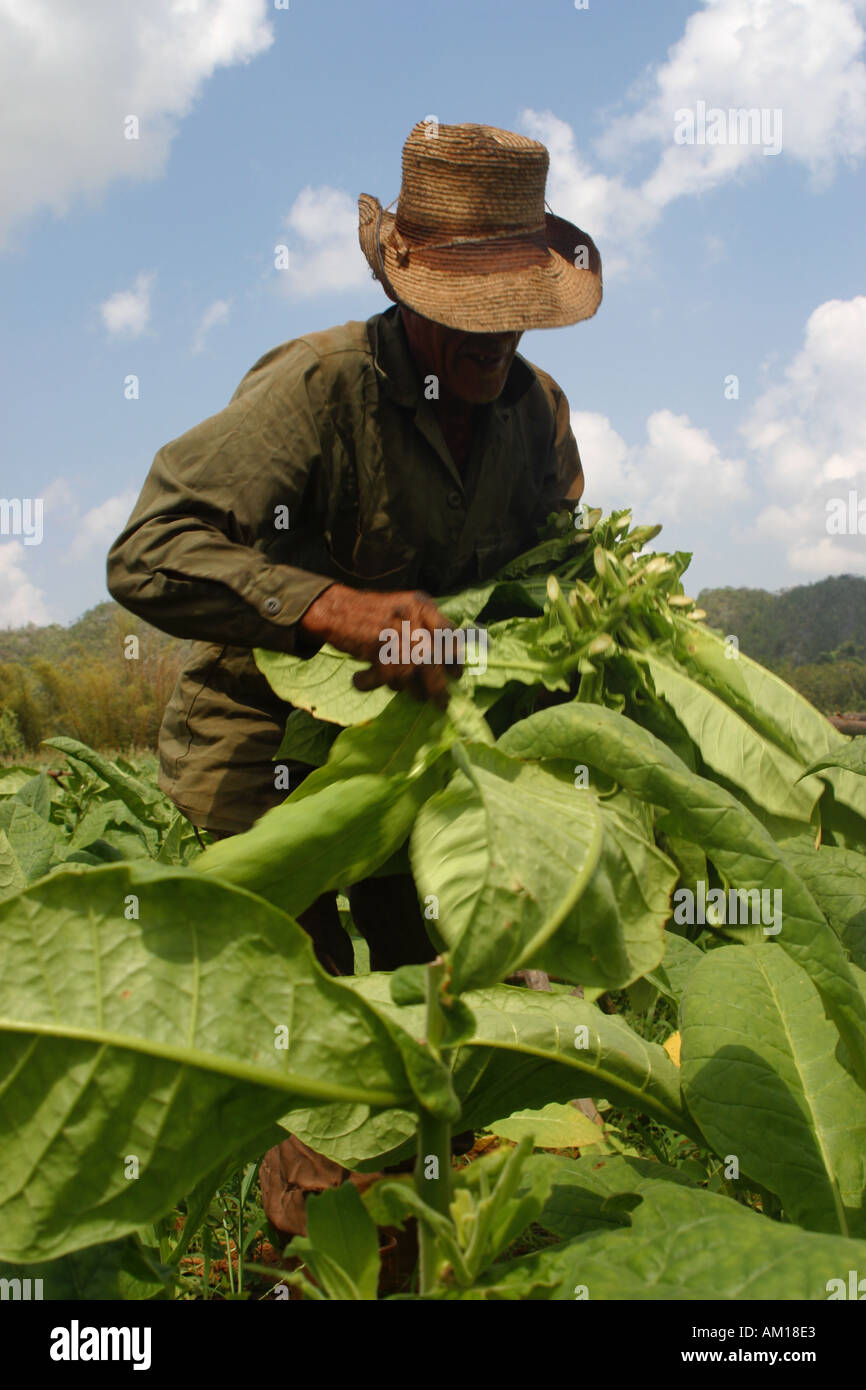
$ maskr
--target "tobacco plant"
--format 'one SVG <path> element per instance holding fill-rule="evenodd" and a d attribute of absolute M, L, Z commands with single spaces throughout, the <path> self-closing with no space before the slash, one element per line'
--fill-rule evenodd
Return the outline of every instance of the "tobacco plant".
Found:
<path fill-rule="evenodd" d="M 415 1178 L 382 1178 L 361 1197 L 350 1183 L 308 1201 L 309 1236 L 290 1245 L 306 1269 L 286 1276 L 313 1298 L 375 1298 L 379 1228 L 418 1220 L 420 1264 L 414 1298 L 825 1298 L 866 1261 L 866 756 L 790 688 L 707 627 L 681 586 L 689 556 L 644 553 L 659 528 L 630 528 L 629 513 L 589 514 L 580 530 L 557 521 L 538 545 L 486 584 L 439 601 L 452 620 L 486 633 L 486 661 L 464 672 L 444 713 L 384 690 L 355 690 L 356 663 L 327 647 L 308 661 L 261 651 L 256 658 L 275 691 L 295 706 L 278 759 L 300 759 L 316 769 L 249 832 L 197 853 L 191 830 L 145 779 L 69 740 L 50 740 L 74 768 L 65 790 L 24 768 L 0 776 L 0 1255 L 9 1268 L 43 1276 L 47 1296 L 167 1296 L 180 1256 L 151 1230 L 184 1197 L 191 1232 L 227 1170 L 254 1159 L 288 1131 L 348 1167 L 378 1171 L 416 1152 Z M 325 891 L 410 867 L 438 958 L 431 965 L 332 980 L 319 967 L 295 916 Z M 673 1135 L 709 1156 L 715 1177 L 636 1154 L 610 1124 L 579 1142 L 580 1158 L 531 1150 L 575 1095 Z M 677 1011 L 676 1048 L 649 1041 L 604 1003 L 619 990 Z M 451 1133 L 494 1127 L 515 1112 L 521 1141 L 454 1168 Z M 548 973 L 546 993 L 503 983 L 521 969 Z M 520 1257 L 509 1253 L 530 1226 L 550 1242 Z"/>

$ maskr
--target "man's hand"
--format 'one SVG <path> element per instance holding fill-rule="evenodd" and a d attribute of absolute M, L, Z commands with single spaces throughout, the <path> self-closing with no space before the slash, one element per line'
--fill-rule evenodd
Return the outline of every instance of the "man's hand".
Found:
<path fill-rule="evenodd" d="M 435 631 L 453 630 L 454 626 L 438 609 L 432 598 L 423 591 L 401 591 L 385 593 L 362 591 L 335 583 L 323 592 L 310 606 L 300 620 L 300 627 L 306 635 L 320 642 L 326 641 L 339 650 L 359 659 L 372 662 L 370 668 L 355 675 L 354 684 L 359 690 L 370 690 L 383 684 L 396 691 L 407 691 L 419 700 L 429 699 L 443 710 L 448 704 L 446 671 L 458 677 L 463 667 L 458 661 L 411 662 L 410 654 L 418 634 L 425 631 L 431 634 L 430 651 L 433 657 L 442 655 L 442 649 L 454 651 L 449 642 L 435 642 Z M 400 661 L 389 660 L 387 632 L 396 632 Z M 403 642 L 404 632 L 409 634 L 409 642 Z"/>

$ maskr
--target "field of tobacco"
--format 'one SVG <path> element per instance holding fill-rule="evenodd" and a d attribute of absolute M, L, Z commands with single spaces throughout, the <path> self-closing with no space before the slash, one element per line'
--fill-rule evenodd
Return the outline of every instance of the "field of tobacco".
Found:
<path fill-rule="evenodd" d="M 848 1272 L 866 1267 L 866 738 L 847 739 L 785 683 L 740 652 L 734 636 L 711 632 L 681 585 L 689 555 L 647 552 L 659 528 L 631 526 L 630 513 L 588 513 L 580 530 L 565 520 L 486 585 L 439 600 L 452 622 L 484 633 L 484 660 L 465 670 L 444 713 L 383 689 L 360 693 L 352 682 L 361 665 L 327 647 L 309 661 L 261 651 L 256 659 L 276 692 L 294 706 L 278 759 L 298 759 L 316 769 L 248 833 L 204 848 L 156 785 L 152 768 L 101 755 L 68 738 L 49 739 L 54 767 L 0 766 L 0 1278 L 42 1278 L 45 1298 L 212 1298 L 211 1264 L 220 1265 L 216 1297 L 272 1297 L 272 1283 L 318 1300 L 379 1297 L 381 1230 L 417 1221 L 420 1261 L 401 1299 L 824 1299 L 847 1296 Z M 357 936 L 355 976 L 326 976 L 294 918 L 324 892 L 411 867 L 437 962 L 370 974 Z M 255 1258 L 269 1232 L 255 1200 L 257 1162 L 287 1131 L 349 1168 L 379 1171 L 417 1153 L 414 1176 L 385 1177 L 360 1194 L 351 1182 L 308 1200 L 308 1236 L 291 1242 L 291 1269 Z M 481 1137 L 468 1164 L 451 1161 L 451 1134 L 471 1130 Z M 524 988 L 517 972 L 544 972 L 549 989 Z"/>

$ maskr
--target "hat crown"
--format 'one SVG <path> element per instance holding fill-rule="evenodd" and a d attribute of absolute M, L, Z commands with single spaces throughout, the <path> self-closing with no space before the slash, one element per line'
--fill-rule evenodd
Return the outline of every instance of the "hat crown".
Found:
<path fill-rule="evenodd" d="M 549 157 L 545 146 L 527 137 L 491 126 L 475 124 L 441 125 L 430 118 L 414 126 L 403 148 L 402 181 L 395 222 L 400 233 L 414 242 L 434 241 L 444 237 L 476 237 L 510 232 L 537 232 L 545 226 L 545 188 Z"/>

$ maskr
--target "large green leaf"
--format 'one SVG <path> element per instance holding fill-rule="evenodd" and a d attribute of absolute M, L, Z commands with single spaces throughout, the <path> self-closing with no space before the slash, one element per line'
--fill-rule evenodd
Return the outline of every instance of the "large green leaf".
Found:
<path fill-rule="evenodd" d="M 290 800 L 297 802 L 314 795 L 332 783 L 362 774 L 375 774 L 384 777 L 414 776 L 421 772 L 447 750 L 456 735 L 448 716 L 429 703 L 418 702 L 406 694 L 400 694 L 376 717 L 343 730 L 334 741 L 327 762 L 304 779 Z"/>
<path fill-rule="evenodd" d="M 194 872 L 251 890 L 296 916 L 324 892 L 359 881 L 390 856 L 404 840 L 417 810 L 437 784 L 434 774 L 430 774 L 414 781 L 359 774 L 346 782 L 334 782 L 316 795 L 297 802 L 291 799 L 270 811 L 249 831 L 208 848 L 192 865 Z"/>
<path fill-rule="evenodd" d="M 702 959 L 704 954 L 701 949 L 688 940 L 669 931 L 665 935 L 665 953 L 663 961 L 653 970 L 647 973 L 646 979 L 665 996 L 678 1003 L 692 972 Z"/>
<path fill-rule="evenodd" d="M 541 541 L 530 549 L 501 566 L 494 577 L 497 584 L 505 580 L 522 578 L 539 571 L 545 578 L 550 571 L 571 561 L 579 560 L 585 557 L 590 531 L 571 527 L 562 534 Z M 595 521 L 600 520 L 601 513 L 595 510 Z"/>
<path fill-rule="evenodd" d="M 67 842 L 67 850 L 72 851 L 87 849 L 95 840 L 106 840 L 122 852 L 122 857 L 130 859 L 142 856 L 154 857 L 158 847 L 158 837 L 153 827 L 145 824 L 134 815 L 123 801 L 118 799 L 106 801 L 101 800 L 90 806 L 76 826 L 74 832 Z"/>
<path fill-rule="evenodd" d="M 345 725 L 375 718 L 395 697 L 394 692 L 383 686 L 364 693 L 353 686 L 353 675 L 370 667 L 368 662 L 358 661 L 326 644 L 313 656 L 307 659 L 257 648 L 254 655 L 257 665 L 277 695 L 286 702 L 313 715 L 320 720 Z"/>
<path fill-rule="evenodd" d="M 638 1194 L 664 1180 L 682 1186 L 693 1186 L 679 1169 L 638 1157 L 601 1154 L 596 1151 L 573 1160 L 558 1156 L 535 1155 L 526 1165 L 526 1178 L 530 1180 L 534 1168 L 540 1168 L 548 1173 L 551 1185 L 549 1195 L 537 1219 L 545 1229 L 561 1237 L 570 1238 L 592 1230 L 616 1229 L 630 1225 L 629 1207 L 634 1204 L 619 1200 L 632 1194 Z"/>
<path fill-rule="evenodd" d="M 631 817 L 612 809 L 618 798 L 603 798 L 597 803 L 604 838 L 598 863 L 578 902 L 551 938 L 542 945 L 532 963 L 547 971 L 583 986 L 607 990 L 623 988 L 646 975 L 662 961 L 666 946 L 665 926 L 670 914 L 670 899 L 679 871 Z"/>
<path fill-rule="evenodd" d="M 674 664 L 650 651 L 643 651 L 639 657 L 649 669 L 657 693 L 673 710 L 697 746 L 706 765 L 746 792 L 756 805 L 764 807 L 770 814 L 809 823 L 822 790 L 815 778 L 799 781 L 805 770 L 804 763 L 791 756 L 754 729 L 740 714 L 710 689 L 699 684 Z"/>
<path fill-rule="evenodd" d="M 601 850 L 602 830 L 596 802 L 542 769 L 524 765 L 485 745 L 454 749 L 460 770 L 448 785 L 421 809 L 411 838 L 411 860 L 420 895 L 438 901 L 437 929 L 452 951 L 454 991 L 492 984 L 535 957 L 580 896 L 596 868 Z"/>
<path fill-rule="evenodd" d="M 680 1095 L 680 1074 L 661 1046 L 645 1041 L 616 1015 L 611 1015 L 571 994 L 539 992 L 505 985 L 465 993 L 461 1000 L 475 1015 L 474 1033 L 457 1051 L 453 1071 L 454 1086 L 461 1103 L 460 1127 L 479 1130 L 508 1111 L 581 1096 L 608 1099 L 611 1103 L 649 1116 L 682 1133 L 700 1139 L 700 1133 L 687 1114 Z M 396 1006 L 390 998 L 387 975 L 377 973 L 346 981 L 385 1018 L 399 1023 L 414 1038 L 424 1036 L 424 1005 Z"/>
<path fill-rule="evenodd" d="M 855 851 L 825 844 L 819 849 L 785 843 L 784 856 L 806 886 L 857 966 L 866 971 L 866 856 Z"/>
<path fill-rule="evenodd" d="M 0 767 L 0 798 L 15 794 L 36 777 L 40 776 L 40 769 L 16 765 L 11 765 L 4 767 Z"/>
<path fill-rule="evenodd" d="M 379 1270 L 379 1247 L 376 1227 L 353 1183 L 346 1183 L 309 1198 L 306 1204 L 307 1236 L 293 1240 L 291 1255 L 301 1257 L 331 1299 L 343 1301 L 376 1300 Z"/>
<path fill-rule="evenodd" d="M 317 719 L 304 709 L 295 709 L 288 717 L 282 740 L 274 760 L 291 759 L 316 767 L 326 764 L 333 743 L 339 732 L 338 726 Z"/>
<path fill-rule="evenodd" d="M 834 1056 L 838 1040 L 809 976 L 783 953 L 766 944 L 760 948 L 736 947 L 708 952 L 689 977 L 681 1007 L 682 1081 L 685 1100 L 712 1148 L 720 1155 L 736 1155 L 742 1172 L 779 1196 L 790 1220 L 809 1229 L 866 1237 L 866 1095 Z"/>
<path fill-rule="evenodd" d="M 0 831 L 3 831 L 25 879 L 30 882 L 41 877 L 47 873 L 61 848 L 60 830 L 28 806 L 12 797 L 0 803 Z"/>
<path fill-rule="evenodd" d="M 91 870 L 65 869 L 0 905 L 0 1256 L 10 1260 L 44 1259 L 123 1234 L 158 1216 L 220 1162 L 246 1144 L 253 1155 L 270 1143 L 274 1122 L 291 1107 L 331 1101 L 371 1109 L 411 1105 L 411 1091 L 399 1048 L 382 1019 L 348 988 L 326 976 L 315 962 L 309 940 L 293 921 L 254 897 L 183 870 L 138 864 Z M 138 1177 L 127 1176 L 129 1156 L 137 1159 Z"/>
<path fill-rule="evenodd" d="M 437 598 L 436 603 L 439 610 L 457 626 L 462 627 L 472 622 L 482 611 L 496 586 L 492 581 L 483 585 L 462 590 L 455 594 Z"/>
<path fill-rule="evenodd" d="M 586 1297 L 592 1302 L 615 1300 L 661 1301 L 826 1300 L 840 1278 L 846 1282 L 849 1269 L 866 1269 L 866 1241 L 805 1231 L 772 1221 L 729 1198 L 662 1179 L 636 1184 L 638 1203 L 631 1212 L 631 1225 L 614 1230 L 601 1230 L 491 1268 L 477 1282 L 473 1289 L 459 1293 L 463 1299 L 545 1299 L 568 1301 Z"/>
<path fill-rule="evenodd" d="M 840 768 L 866 777 L 866 735 L 851 739 L 846 739 L 842 745 L 836 744 L 830 752 L 817 759 L 808 770 L 810 773 L 832 768 Z"/>
<path fill-rule="evenodd" d="M 782 679 L 740 651 L 733 653 L 722 637 L 703 625 L 674 618 L 676 652 L 699 676 L 709 677 L 718 689 L 724 691 L 743 717 L 763 732 L 798 761 L 808 763 L 846 747 L 848 742 L 818 710 Z"/>
<path fill-rule="evenodd" d="M 526 1136 L 531 1136 L 534 1147 L 545 1149 L 580 1148 L 604 1144 L 603 1130 L 578 1109 L 571 1105 L 559 1102 L 551 1102 L 538 1109 L 515 1110 L 509 1116 L 489 1123 L 485 1128 L 498 1136 L 516 1143 Z"/>
<path fill-rule="evenodd" d="M 783 852 L 757 819 L 730 793 L 708 779 L 697 776 L 658 739 L 627 718 L 601 706 L 574 702 L 542 711 L 518 723 L 499 740 L 499 747 L 513 756 L 528 759 L 571 757 L 599 767 L 644 800 L 667 810 L 663 829 L 699 843 L 728 883 L 739 889 L 781 891 L 784 910 L 782 929 L 774 939 L 813 978 L 824 1005 L 844 1039 L 860 1083 L 866 1089 L 866 1005 L 845 955 L 844 949 L 806 887 L 784 859 Z"/>
<path fill-rule="evenodd" d="M 174 807 L 160 791 L 143 780 L 124 771 L 109 759 L 91 749 L 77 740 L 66 737 L 57 736 L 44 740 L 45 744 L 63 753 L 69 758 L 86 765 L 105 782 L 117 798 L 123 802 L 138 820 L 167 828 L 174 816 Z"/>
<path fill-rule="evenodd" d="M 829 783 L 833 790 L 835 800 L 854 811 L 861 820 L 856 829 L 858 841 L 866 845 L 866 785 L 866 735 L 851 739 L 845 738 L 842 746 L 834 742 L 831 751 L 816 760 L 807 770 L 807 774 L 815 773 Z"/>
<path fill-rule="evenodd" d="M 377 1170 L 385 1164 L 404 1158 L 414 1151 L 414 1139 L 418 1125 L 417 1110 L 404 1108 L 389 1108 L 371 1111 L 370 1106 L 349 1102 L 299 1106 L 280 1116 L 279 1123 L 282 1128 L 314 1149 L 346 1167 Z M 395 1026 L 403 1026 L 402 1019 L 388 1019 Z M 419 1038 L 423 1036 L 423 1027 L 416 1033 Z"/>
<path fill-rule="evenodd" d="M 35 1279 L 42 1280 L 41 1297 L 47 1301 L 82 1301 L 147 1300 L 161 1295 L 169 1284 L 172 1272 L 157 1262 L 156 1253 L 145 1250 L 136 1236 L 128 1236 L 123 1239 L 71 1252 L 55 1260 L 15 1265 L 0 1262 L 0 1278 L 31 1279 L 31 1290 Z"/>
<path fill-rule="evenodd" d="M 358 882 L 384 863 L 405 840 L 419 809 L 444 781 L 445 771 L 436 765 L 455 732 L 444 714 L 401 695 L 377 720 L 345 730 L 335 741 L 327 764 L 311 773 L 283 804 L 267 812 L 250 831 L 215 844 L 194 861 L 194 870 L 252 890 L 292 914 L 300 913 L 325 891 Z"/>
<path fill-rule="evenodd" d="M 26 884 L 24 873 L 5 831 L 0 830 L 0 900 L 13 895 L 20 891 Z"/>
<path fill-rule="evenodd" d="M 52 796 L 56 785 L 43 770 L 39 775 L 31 779 L 15 793 L 15 801 L 28 807 L 45 820 L 49 820 L 51 815 Z"/>

